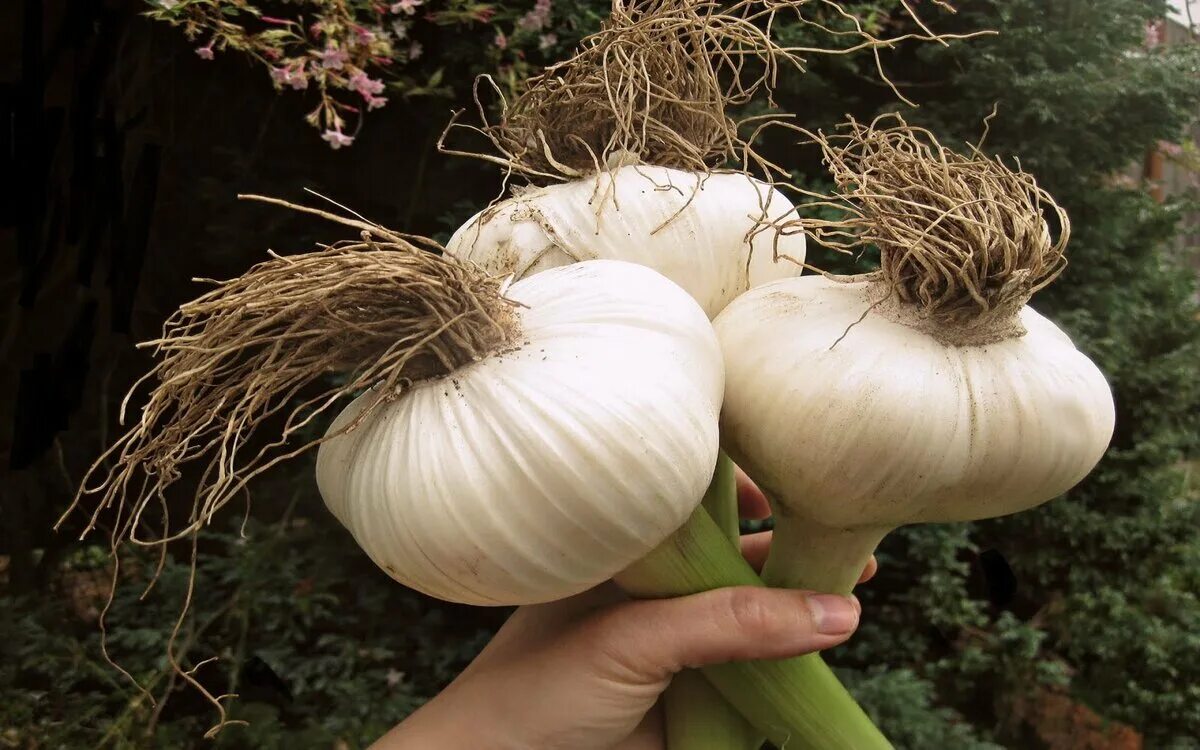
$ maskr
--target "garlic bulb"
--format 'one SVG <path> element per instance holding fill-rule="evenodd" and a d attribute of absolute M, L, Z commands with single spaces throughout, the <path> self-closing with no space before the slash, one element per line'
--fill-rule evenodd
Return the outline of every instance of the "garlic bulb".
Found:
<path fill-rule="evenodd" d="M 721 356 L 710 324 L 696 304 L 677 286 L 650 269 L 614 261 L 592 261 L 550 271 L 513 284 L 506 295 L 525 306 L 518 311 L 521 334 L 515 345 L 438 379 L 418 383 L 350 431 L 323 443 L 318 454 L 317 483 L 328 506 L 377 564 L 400 582 L 439 598 L 466 603 L 508 605 L 550 601 L 599 584 L 649 552 L 686 521 L 705 493 L 718 452 L 717 419 L 723 387 Z M 330 428 L 331 435 L 347 424 L 376 393 L 369 391 L 347 407 Z"/>
<path fill-rule="evenodd" d="M 774 282 L 739 297 L 714 323 L 726 352 L 726 395 L 721 434 L 730 454 L 778 504 L 777 538 L 772 548 L 773 568 L 796 568 L 787 578 L 820 576 L 822 569 L 845 568 L 844 576 L 856 575 L 876 544 L 890 529 L 909 523 L 963 521 L 1015 513 L 1054 498 L 1081 480 L 1104 454 L 1114 427 L 1114 403 L 1104 376 L 1053 323 L 1026 306 L 1018 316 L 1027 333 L 986 345 L 964 346 L 943 343 L 918 328 L 902 306 L 872 305 L 888 292 L 866 276 L 840 280 L 813 276 Z M 798 554 L 803 546 L 807 570 L 786 560 L 789 548 Z M 805 527 L 803 542 L 787 538 L 796 527 Z"/>
<path fill-rule="evenodd" d="M 661 167 L 640 165 L 620 167 L 571 182 L 533 189 L 481 212 L 456 231 L 446 246 L 450 255 L 476 263 L 494 274 L 514 274 L 518 280 L 546 269 L 595 258 L 623 260 L 649 266 L 675 282 L 695 298 L 711 318 L 744 290 L 774 279 L 799 275 L 806 250 L 804 234 L 783 235 L 765 224 L 793 212 L 793 204 L 779 191 L 742 173 L 699 174 Z"/>
<path fill-rule="evenodd" d="M 727 387 L 722 416 L 723 447 L 773 499 L 777 530 L 763 576 L 768 583 L 848 593 L 877 543 L 893 528 L 909 523 L 963 521 L 1011 514 L 1048 501 L 1078 483 L 1102 457 L 1113 432 L 1115 412 L 1111 391 L 1099 370 L 1055 325 L 1026 306 L 1031 297 L 1061 272 L 1070 231 L 1069 217 L 1030 176 L 974 151 L 967 157 L 946 149 L 930 134 L 892 115 L 866 126 L 854 122 L 834 141 L 815 134 L 841 193 L 835 198 L 848 214 L 840 220 L 808 219 L 803 223 L 823 242 L 846 248 L 870 245 L 879 248 L 880 270 L 853 277 L 814 276 L 781 280 L 751 291 L 734 301 L 713 323 L 726 353 Z M 1055 213 L 1060 237 L 1052 239 L 1045 214 Z"/>

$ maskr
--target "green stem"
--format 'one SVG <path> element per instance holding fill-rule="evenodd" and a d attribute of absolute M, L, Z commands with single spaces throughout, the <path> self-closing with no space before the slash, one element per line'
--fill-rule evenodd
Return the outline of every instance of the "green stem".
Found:
<path fill-rule="evenodd" d="M 848 529 L 833 529 L 797 519 L 781 512 L 775 516 L 775 527 L 769 554 L 762 573 L 763 582 L 774 587 L 789 588 L 847 595 L 851 593 L 871 556 L 881 540 L 892 529 L 879 527 L 864 527 Z"/>
<path fill-rule="evenodd" d="M 703 668 L 704 675 L 732 705 L 775 745 L 792 750 L 890 750 L 891 746 L 817 654 L 780 660 L 730 663 Z M 615 578 L 631 595 L 649 598 L 687 595 L 720 587 L 763 584 L 703 508 L 698 508 L 685 525 L 641 561 Z"/>
<path fill-rule="evenodd" d="M 664 697 L 667 750 L 757 750 L 762 744 L 762 736 L 697 670 L 685 670 L 674 677 Z M 719 455 L 713 478 L 701 504 L 725 536 L 728 543 L 737 546 L 740 536 L 736 481 L 733 461 L 722 451 Z"/>
<path fill-rule="evenodd" d="M 757 750 L 762 744 L 762 736 L 736 709 L 732 707 L 700 671 L 689 669 L 676 674 L 664 696 L 666 750 Z"/>
<path fill-rule="evenodd" d="M 722 450 L 719 454 L 713 478 L 702 502 L 702 506 L 722 531 L 728 540 L 736 544 L 740 538 L 739 511 L 738 507 L 735 469 L 733 461 Z"/>

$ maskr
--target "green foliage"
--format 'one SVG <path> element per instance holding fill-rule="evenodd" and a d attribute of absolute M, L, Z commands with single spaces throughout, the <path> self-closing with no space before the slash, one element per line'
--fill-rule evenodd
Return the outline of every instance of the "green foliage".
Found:
<path fill-rule="evenodd" d="M 1000 746 L 980 739 L 977 730 L 951 709 L 934 705 L 934 686 L 906 668 L 895 669 L 879 667 L 864 674 L 841 670 L 839 675 L 849 686 L 858 700 L 867 707 L 872 719 L 881 727 L 886 727 L 889 739 L 898 748 L 954 748 L 958 750 L 1000 750 Z"/>
<path fill-rule="evenodd" d="M 237 700 L 225 701 L 233 724 L 220 731 L 217 748 L 365 747 L 443 687 L 484 644 L 489 630 L 476 623 L 457 623 L 454 609 L 409 592 L 378 572 L 329 516 L 266 524 L 250 520 L 242 537 L 238 528 L 208 535 L 202 547 L 192 606 L 180 629 L 176 649 L 179 660 L 211 694 L 238 693 Z M 200 738 L 218 717 L 212 706 L 175 676 L 163 656 L 189 580 L 188 565 L 169 558 L 148 598 L 138 601 L 155 560 L 150 554 L 126 560 L 122 583 L 106 620 L 111 658 L 143 685 L 159 707 L 103 660 L 94 615 L 105 599 L 107 564 L 99 554 L 82 554 L 65 566 L 63 597 L 0 598 L 0 685 L 17 686 L 0 705 L 0 723 L 8 733 L 0 738 L 22 747 L 200 747 L 209 744 Z"/>

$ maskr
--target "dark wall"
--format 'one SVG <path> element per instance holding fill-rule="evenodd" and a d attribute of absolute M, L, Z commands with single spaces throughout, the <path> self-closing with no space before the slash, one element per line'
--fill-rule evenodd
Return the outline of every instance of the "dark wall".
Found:
<path fill-rule="evenodd" d="M 193 277 L 228 278 L 264 258 L 268 248 L 291 253 L 348 236 L 346 230 L 279 209 L 237 200 L 237 193 L 264 193 L 297 201 L 320 202 L 302 189 L 315 190 L 385 225 L 426 234 L 448 229 L 447 212 L 466 218 L 467 206 L 484 204 L 499 188 L 498 176 L 477 163 L 450 160 L 435 153 L 435 140 L 456 102 L 446 99 L 394 100 L 367 120 L 353 147 L 332 151 L 302 119 L 314 102 L 302 94 L 273 92 L 264 69 L 232 53 L 203 61 L 180 31 L 140 16 L 143 2 L 24 1 L 0 4 L 0 90 L 3 118 L 0 212 L 0 245 L 3 249 L 3 323 L 0 327 L 0 460 L 3 466 L 0 554 L 10 556 L 10 578 L 19 590 L 38 583 L 77 528 L 54 534 L 50 528 L 92 459 L 114 437 L 119 399 L 148 362 L 132 345 L 154 337 L 169 311 L 202 290 Z M 35 565 L 35 550 L 45 548 L 49 554 Z"/>

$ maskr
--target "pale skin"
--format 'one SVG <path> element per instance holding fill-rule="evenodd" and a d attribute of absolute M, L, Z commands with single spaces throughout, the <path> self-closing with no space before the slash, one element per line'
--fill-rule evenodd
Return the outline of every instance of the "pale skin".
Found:
<path fill-rule="evenodd" d="M 665 746 L 658 700 L 679 670 L 730 661 L 784 658 L 826 649 L 845 641 L 857 627 L 861 610 L 857 598 L 752 587 L 728 588 L 670 600 L 630 602 L 613 585 L 605 585 L 566 600 L 518 608 L 480 655 L 440 694 L 375 743 L 370 750 L 428 750 L 432 748 L 486 748 L 490 750 L 662 750 Z M 770 513 L 761 492 L 738 470 L 739 507 L 744 517 L 761 518 Z M 761 566 L 770 543 L 770 531 L 742 537 L 743 555 L 756 567 Z M 873 577 L 877 565 L 873 557 L 859 582 Z"/>

